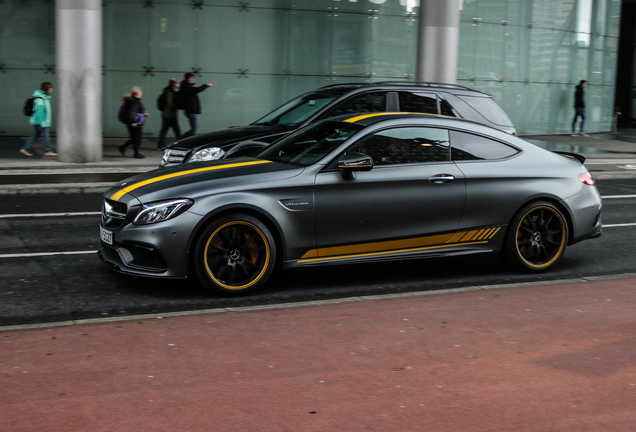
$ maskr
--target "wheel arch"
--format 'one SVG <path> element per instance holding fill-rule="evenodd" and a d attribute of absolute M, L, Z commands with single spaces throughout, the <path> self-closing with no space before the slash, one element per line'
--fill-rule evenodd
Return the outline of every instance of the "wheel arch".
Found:
<path fill-rule="evenodd" d="M 550 203 L 562 213 L 565 220 L 567 231 L 567 238 L 566 245 L 570 247 L 573 243 L 573 234 L 574 230 L 573 223 L 573 218 L 570 209 L 564 204 L 562 200 L 553 196 L 536 196 L 522 203 L 517 209 L 507 224 L 506 233 L 506 239 L 513 227 L 511 226 L 510 221 L 514 220 L 525 207 L 533 203 L 542 201 Z"/>
<path fill-rule="evenodd" d="M 256 218 L 266 226 L 274 239 L 276 250 L 276 260 L 275 267 L 280 267 L 285 255 L 282 229 L 280 226 L 270 214 L 262 209 L 246 204 L 241 205 L 232 205 L 222 206 L 209 213 L 204 217 L 193 231 L 188 241 L 188 273 L 192 275 L 193 269 L 193 264 L 192 253 L 194 245 L 196 241 L 204 230 L 217 219 L 233 213 L 241 213 Z"/>

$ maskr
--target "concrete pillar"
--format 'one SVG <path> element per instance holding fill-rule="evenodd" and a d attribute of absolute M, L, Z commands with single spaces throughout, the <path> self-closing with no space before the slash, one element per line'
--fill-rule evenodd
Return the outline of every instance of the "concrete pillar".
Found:
<path fill-rule="evenodd" d="M 460 0 L 420 0 L 420 6 L 419 27 L 417 57 L 416 80 L 432 82 L 456 83 L 459 36 L 459 20 Z"/>
<path fill-rule="evenodd" d="M 57 120 L 57 139 L 58 161 L 82 163 L 100 161 L 102 157 L 102 137 L 101 114 L 102 90 L 102 0 L 56 0 L 56 68 L 58 88 L 56 94 L 58 100 L 57 109 L 54 115 Z"/>

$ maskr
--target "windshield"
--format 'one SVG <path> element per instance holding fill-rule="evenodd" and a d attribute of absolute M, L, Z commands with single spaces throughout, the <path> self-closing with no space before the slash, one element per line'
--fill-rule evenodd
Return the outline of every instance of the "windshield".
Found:
<path fill-rule="evenodd" d="M 290 126 L 302 123 L 325 106 L 342 95 L 338 93 L 315 92 L 302 95 L 286 103 L 268 114 L 253 124 L 276 125 L 281 125 Z"/>
<path fill-rule="evenodd" d="M 330 153 L 351 136 L 364 127 L 355 124 L 330 121 L 324 121 L 319 123 L 306 127 L 292 134 L 273 145 L 260 152 L 256 157 L 262 159 L 278 162 L 306 167 L 318 161 Z"/>

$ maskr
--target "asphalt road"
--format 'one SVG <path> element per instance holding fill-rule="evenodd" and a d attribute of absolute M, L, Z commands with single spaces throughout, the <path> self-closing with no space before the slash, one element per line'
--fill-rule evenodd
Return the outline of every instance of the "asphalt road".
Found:
<path fill-rule="evenodd" d="M 215 297 L 189 281 L 159 280 L 120 275 L 105 267 L 94 253 L 99 247 L 98 226 L 101 194 L 4 195 L 0 214 L 0 326 L 42 323 L 71 320 L 269 304 L 381 294 L 453 288 L 467 286 L 504 284 L 633 273 L 636 248 L 636 179 L 598 180 L 598 187 L 604 197 L 603 221 L 605 228 L 602 237 L 582 242 L 569 248 L 560 263 L 549 272 L 539 275 L 520 274 L 509 269 L 495 256 L 475 256 L 463 258 L 437 259 L 379 264 L 295 270 L 279 274 L 272 279 L 266 288 L 249 297 L 229 298 Z"/>

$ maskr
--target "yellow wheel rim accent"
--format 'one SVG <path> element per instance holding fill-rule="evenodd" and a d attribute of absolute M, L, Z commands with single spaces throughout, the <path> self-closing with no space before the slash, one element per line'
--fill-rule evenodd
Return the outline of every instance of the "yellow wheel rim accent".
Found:
<path fill-rule="evenodd" d="M 515 231 L 515 247 L 519 258 L 530 268 L 538 270 L 546 268 L 550 266 L 561 256 L 566 244 L 566 230 L 565 223 L 561 215 L 554 208 L 547 206 L 539 206 L 528 210 L 520 220 Z M 529 214 L 540 210 L 547 210 L 553 216 L 557 218 L 560 230 L 561 237 L 557 252 L 554 255 L 549 261 L 541 264 L 532 263 L 525 258 L 519 247 L 519 242 L 520 230 L 524 221 L 531 215 Z"/>
<path fill-rule="evenodd" d="M 249 288 L 258 282 L 263 276 L 269 267 L 270 257 L 271 256 L 269 243 L 263 232 L 257 227 L 249 222 L 241 221 L 231 221 L 219 227 L 209 236 L 204 249 L 204 265 L 209 277 L 217 284 L 225 289 L 236 291 L 243 290 Z M 208 253 L 211 242 L 219 232 L 226 228 L 235 225 L 244 225 L 254 230 L 259 236 L 265 247 L 265 261 L 261 270 L 257 276 L 252 279 L 249 283 L 239 286 L 226 284 L 219 280 L 214 274 L 210 268 L 208 261 Z M 249 255 L 253 263 L 256 258 L 257 252 L 252 252 Z M 249 245 L 253 244 L 256 240 L 255 238 Z"/>

